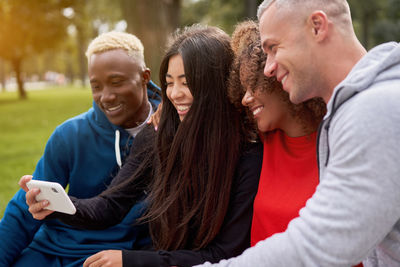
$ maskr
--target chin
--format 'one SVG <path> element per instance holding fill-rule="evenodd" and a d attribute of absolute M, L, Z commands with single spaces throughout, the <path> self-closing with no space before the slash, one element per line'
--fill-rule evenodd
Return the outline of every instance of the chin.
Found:
<path fill-rule="evenodd" d="M 267 127 L 263 126 L 258 126 L 258 130 L 262 133 L 266 133 L 267 132 L 272 130 Z"/>

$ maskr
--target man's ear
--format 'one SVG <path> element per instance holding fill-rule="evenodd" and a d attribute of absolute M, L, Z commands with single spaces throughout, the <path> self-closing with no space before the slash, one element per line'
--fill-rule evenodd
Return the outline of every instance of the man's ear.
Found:
<path fill-rule="evenodd" d="M 319 11 L 314 11 L 309 17 L 307 21 L 307 23 L 314 39 L 319 42 L 323 41 L 327 37 L 329 29 L 329 21 L 327 16 L 323 11 L 317 10 Z"/>
<path fill-rule="evenodd" d="M 145 68 L 142 73 L 142 76 L 143 80 L 142 78 L 143 86 L 145 86 L 147 88 L 146 86 L 150 80 L 151 78 L 151 72 L 149 68 Z"/>

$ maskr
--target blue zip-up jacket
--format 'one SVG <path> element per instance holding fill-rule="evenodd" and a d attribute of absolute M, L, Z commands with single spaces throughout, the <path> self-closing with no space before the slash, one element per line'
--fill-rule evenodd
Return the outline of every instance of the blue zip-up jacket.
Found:
<path fill-rule="evenodd" d="M 115 141 L 117 129 L 120 133 L 119 145 L 122 161 L 128 155 L 133 138 L 122 128 L 110 123 L 103 112 L 102 112 L 93 101 L 93 107 L 86 112 L 68 120 L 57 127 L 48 141 L 43 155 L 37 165 L 33 175 L 35 179 L 54 181 L 65 187 L 69 185 L 69 195 L 79 198 L 87 198 L 95 196 L 104 191 L 119 169 L 116 159 Z M 19 190 L 9 203 L 0 224 L 0 266 L 10 266 L 20 255 L 23 250 L 28 247 L 31 249 L 51 255 L 69 258 L 84 258 L 106 249 L 130 249 L 148 244 L 150 240 L 145 226 L 137 227 L 131 226 L 142 213 L 142 203 L 135 205 L 120 224 L 101 231 L 91 231 L 75 229 L 56 220 L 40 221 L 33 219 L 25 202 L 25 194 L 24 190 Z M 154 83 L 150 82 L 147 88 L 149 99 L 155 109 L 160 102 L 160 90 Z"/>

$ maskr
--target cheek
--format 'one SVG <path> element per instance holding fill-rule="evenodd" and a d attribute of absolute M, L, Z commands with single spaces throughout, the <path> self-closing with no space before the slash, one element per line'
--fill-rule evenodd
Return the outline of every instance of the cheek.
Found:
<path fill-rule="evenodd" d="M 100 102 L 101 97 L 101 93 L 97 92 L 92 92 L 92 95 L 93 99 L 96 103 Z"/>
<path fill-rule="evenodd" d="M 187 102 L 192 103 L 193 103 L 193 97 L 189 89 L 190 88 L 186 88 L 185 90 L 185 94 L 187 101 Z"/>
<path fill-rule="evenodd" d="M 172 102 L 171 97 L 171 91 L 173 91 L 169 88 L 167 88 L 166 91 L 166 95 L 168 99 Z"/>
<path fill-rule="evenodd" d="M 143 98 L 143 93 L 141 89 L 142 88 L 133 88 L 133 90 L 130 90 L 130 93 L 126 95 L 129 99 L 129 102 L 131 102 L 133 106 L 134 105 L 139 105 Z"/>

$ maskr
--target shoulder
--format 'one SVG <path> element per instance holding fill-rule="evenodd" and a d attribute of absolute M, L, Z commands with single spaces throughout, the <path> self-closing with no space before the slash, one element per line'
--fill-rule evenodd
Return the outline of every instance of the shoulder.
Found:
<path fill-rule="evenodd" d="M 84 127 L 88 127 L 89 125 L 91 110 L 88 111 L 80 114 L 70 118 L 66 120 L 60 124 L 56 127 L 56 131 L 62 132 L 65 131 L 76 131 Z"/>
<path fill-rule="evenodd" d="M 252 159 L 262 157 L 263 150 L 263 146 L 261 142 L 257 141 L 258 142 L 248 142 L 243 145 L 243 148 L 241 153 L 240 162 L 247 161 L 249 160 L 247 159 Z"/>
<path fill-rule="evenodd" d="M 235 178 L 235 184 L 242 184 L 244 183 L 253 185 L 258 186 L 258 183 L 261 170 L 263 154 L 263 145 L 259 142 L 254 143 L 247 143 L 245 144 L 237 165 L 236 169 Z"/>
<path fill-rule="evenodd" d="M 147 125 L 143 130 L 138 133 L 134 139 L 132 145 L 132 150 L 141 151 L 146 150 L 150 147 L 153 147 L 153 144 L 155 144 L 157 132 L 154 129 L 153 125 Z"/>
<path fill-rule="evenodd" d="M 395 83 L 389 81 L 376 83 L 372 85 L 369 89 L 363 91 L 354 96 L 342 105 L 342 108 L 339 109 L 333 119 L 338 125 L 347 126 L 353 130 L 360 131 L 372 128 L 377 130 L 379 128 L 381 129 L 395 125 L 400 123 L 400 92 L 399 88 L 400 84 L 400 80 L 397 81 L 399 82 Z"/>

